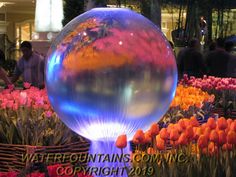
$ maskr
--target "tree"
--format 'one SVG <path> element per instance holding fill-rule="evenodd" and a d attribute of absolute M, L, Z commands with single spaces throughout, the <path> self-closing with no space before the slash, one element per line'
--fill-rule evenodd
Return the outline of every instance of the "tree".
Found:
<path fill-rule="evenodd" d="M 62 20 L 63 26 L 64 26 L 74 18 L 83 13 L 84 11 L 84 1 L 82 0 L 64 0 L 64 17 L 63 22 Z"/>
<path fill-rule="evenodd" d="M 141 14 L 148 18 L 149 19 L 155 24 L 161 28 L 161 4 L 160 0 L 141 0 L 140 3 Z"/>

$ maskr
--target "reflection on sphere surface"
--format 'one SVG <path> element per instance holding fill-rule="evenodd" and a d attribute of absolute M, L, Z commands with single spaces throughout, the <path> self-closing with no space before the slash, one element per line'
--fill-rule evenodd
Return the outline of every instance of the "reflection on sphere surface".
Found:
<path fill-rule="evenodd" d="M 49 51 L 46 66 L 46 83 L 49 99 L 54 109 L 62 121 L 71 129 L 81 135 L 92 140 L 115 140 L 119 134 L 125 133 L 130 141 L 137 129 L 147 130 L 151 123 L 158 121 L 167 110 L 175 92 L 177 80 L 177 75 L 175 59 L 171 48 L 160 30 L 146 18 L 128 9 L 104 8 L 95 8 L 77 17 L 68 24 L 60 33 L 54 41 Z"/>

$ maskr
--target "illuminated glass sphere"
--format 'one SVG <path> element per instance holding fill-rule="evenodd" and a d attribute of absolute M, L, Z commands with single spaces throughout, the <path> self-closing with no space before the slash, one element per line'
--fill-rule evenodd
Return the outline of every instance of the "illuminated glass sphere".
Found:
<path fill-rule="evenodd" d="M 66 25 L 53 42 L 48 54 L 46 66 L 46 86 L 50 102 L 53 108 L 63 122 L 70 128 L 77 133 L 91 140 L 115 140 L 118 135 L 125 133 L 130 141 L 137 129 L 147 130 L 152 123 L 158 121 L 167 111 L 174 96 L 177 83 L 177 73 L 175 59 L 171 47 L 161 31 L 150 21 L 141 15 L 127 9 L 113 8 L 95 8 L 73 19 L 70 23 Z"/>

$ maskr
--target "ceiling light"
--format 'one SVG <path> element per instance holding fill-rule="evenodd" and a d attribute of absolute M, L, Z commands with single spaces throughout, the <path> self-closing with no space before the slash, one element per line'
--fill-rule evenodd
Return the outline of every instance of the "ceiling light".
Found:
<path fill-rule="evenodd" d="M 0 2 L 0 8 L 7 5 L 14 4 L 16 3 L 8 2 Z"/>

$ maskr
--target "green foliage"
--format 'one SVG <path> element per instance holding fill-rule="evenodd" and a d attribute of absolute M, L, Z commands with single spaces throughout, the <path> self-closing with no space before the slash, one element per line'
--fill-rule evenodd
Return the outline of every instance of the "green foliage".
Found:
<path fill-rule="evenodd" d="M 74 138 L 75 139 L 80 137 L 66 127 L 59 119 L 54 112 L 51 117 L 46 117 L 42 109 L 37 109 L 29 108 L 21 106 L 16 112 L 10 109 L 4 109 L 0 110 L 0 143 L 12 144 L 33 145 L 38 146 L 61 145 L 73 142 Z"/>

